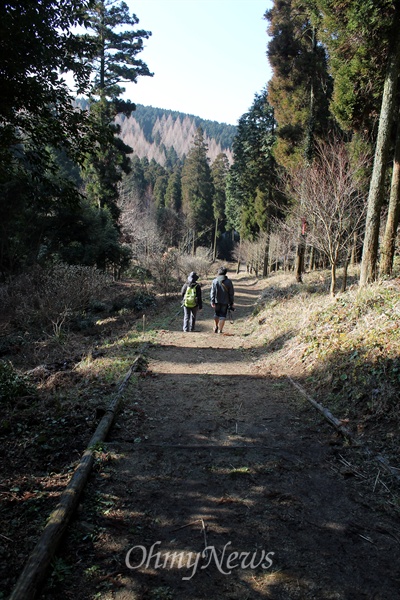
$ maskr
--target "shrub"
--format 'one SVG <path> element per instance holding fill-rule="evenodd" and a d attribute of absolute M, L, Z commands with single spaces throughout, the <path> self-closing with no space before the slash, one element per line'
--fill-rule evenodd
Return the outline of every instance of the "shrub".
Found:
<path fill-rule="evenodd" d="M 157 291 L 165 296 L 169 293 L 176 293 L 179 285 L 176 279 L 178 260 L 178 252 L 174 249 L 168 249 L 166 252 L 152 255 L 148 262 L 148 267 L 150 270 L 154 279 L 154 285 Z"/>
<path fill-rule="evenodd" d="M 10 361 L 0 361 L 0 403 L 4 402 L 8 402 L 12 400 L 23 396 L 32 395 L 34 391 L 27 378 L 18 374 L 14 369 Z"/>
<path fill-rule="evenodd" d="M 58 335 L 65 324 L 88 308 L 91 302 L 110 282 L 110 277 L 103 272 L 92 267 L 72 265 L 58 263 L 48 269 L 44 269 L 37 267 L 28 273 L 22 275 L 9 285 L 8 292 L 8 298 L 14 307 L 14 319 L 17 324 L 25 328 L 31 327 L 52 328 L 54 333 Z"/>
<path fill-rule="evenodd" d="M 212 264 L 212 254 L 209 249 L 202 247 L 198 247 L 196 251 L 196 255 L 194 256 L 190 254 L 183 254 L 179 256 L 179 267 L 180 275 L 183 280 L 186 280 L 188 274 L 193 271 L 197 272 L 200 275 L 207 276 L 210 272 Z"/>
<path fill-rule="evenodd" d="M 115 298 L 112 307 L 113 312 L 118 312 L 122 310 L 133 310 L 137 312 L 156 304 L 155 298 L 153 294 L 141 291 L 135 293 L 129 297 L 125 297 Z"/>

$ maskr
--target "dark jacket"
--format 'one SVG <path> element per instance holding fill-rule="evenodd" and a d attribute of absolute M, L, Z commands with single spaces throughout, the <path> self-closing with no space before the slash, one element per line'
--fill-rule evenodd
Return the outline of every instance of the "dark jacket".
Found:
<path fill-rule="evenodd" d="M 210 294 L 211 304 L 223 304 L 232 305 L 234 302 L 234 288 L 231 280 L 225 275 L 218 275 L 213 281 L 211 287 Z"/>
<path fill-rule="evenodd" d="M 196 286 L 197 307 L 202 310 L 202 301 L 201 286 L 197 281 L 198 277 L 196 276 L 192 276 L 195 274 L 191 273 L 190 273 L 187 281 L 183 286 L 181 290 L 181 294 L 182 300 L 183 301 L 186 291 L 189 286 L 191 287 Z"/>

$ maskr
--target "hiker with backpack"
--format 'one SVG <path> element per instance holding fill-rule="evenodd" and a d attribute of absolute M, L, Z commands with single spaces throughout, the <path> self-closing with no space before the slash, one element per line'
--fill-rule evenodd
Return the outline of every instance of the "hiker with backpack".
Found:
<path fill-rule="evenodd" d="M 232 281 L 227 276 L 227 269 L 224 267 L 220 267 L 218 271 L 217 276 L 212 282 L 210 294 L 211 304 L 212 308 L 214 308 L 214 322 L 215 324 L 214 333 L 222 333 L 227 315 L 228 310 L 234 310 L 234 289 Z"/>
<path fill-rule="evenodd" d="M 191 272 L 188 277 L 187 281 L 183 286 L 181 290 L 182 301 L 182 305 L 184 309 L 183 328 L 183 332 L 195 331 L 195 327 L 197 311 L 202 309 L 202 301 L 201 286 L 198 282 L 199 277 L 195 272 Z"/>

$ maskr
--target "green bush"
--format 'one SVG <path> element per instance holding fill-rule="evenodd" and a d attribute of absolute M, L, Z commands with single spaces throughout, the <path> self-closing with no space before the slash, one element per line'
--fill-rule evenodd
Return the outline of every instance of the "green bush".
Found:
<path fill-rule="evenodd" d="M 113 302 L 112 309 L 115 313 L 125 309 L 129 309 L 138 312 L 155 305 L 156 303 L 155 296 L 150 293 L 139 291 L 134 294 L 130 297 L 115 298 Z"/>
<path fill-rule="evenodd" d="M 36 392 L 29 382 L 27 377 L 18 374 L 14 369 L 10 361 L 0 361 L 0 403 L 5 402 L 9 402 L 17 398 L 29 395 L 32 395 Z"/>

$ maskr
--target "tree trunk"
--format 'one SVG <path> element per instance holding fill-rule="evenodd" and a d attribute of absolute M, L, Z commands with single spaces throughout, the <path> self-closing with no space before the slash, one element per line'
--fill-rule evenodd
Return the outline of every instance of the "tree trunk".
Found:
<path fill-rule="evenodd" d="M 341 288 L 341 292 L 345 292 L 347 287 L 348 268 L 352 253 L 352 249 L 349 249 L 346 255 L 343 272 L 343 279 Z"/>
<path fill-rule="evenodd" d="M 310 248 L 309 266 L 309 270 L 311 271 L 315 270 L 315 247 L 313 244 Z"/>
<path fill-rule="evenodd" d="M 357 265 L 358 259 L 357 245 L 358 237 L 356 230 L 353 235 L 353 241 L 351 249 L 351 253 L 350 264 L 353 266 Z"/>
<path fill-rule="evenodd" d="M 331 296 L 334 296 L 335 294 L 336 282 L 336 262 L 332 262 L 331 265 L 331 281 L 330 292 Z"/>
<path fill-rule="evenodd" d="M 304 271 L 304 265 L 305 243 L 305 237 L 302 233 L 297 248 L 296 260 L 295 267 L 295 275 L 297 283 L 302 283 L 302 275 Z"/>
<path fill-rule="evenodd" d="M 380 224 L 380 216 L 383 194 L 386 166 L 393 120 L 396 104 L 396 97 L 400 58 L 400 28 L 395 17 L 395 26 L 397 30 L 394 34 L 394 44 L 388 58 L 388 64 L 383 93 L 373 168 L 368 199 L 365 233 L 359 285 L 362 287 L 375 280 Z M 395 13 L 398 18 L 399 8 Z"/>
<path fill-rule="evenodd" d="M 400 214 L 400 125 L 398 122 L 396 136 L 396 142 L 393 166 L 390 197 L 385 231 L 381 249 L 380 274 L 389 276 L 392 272 L 397 232 Z"/>
<path fill-rule="evenodd" d="M 238 275 L 240 271 L 241 259 L 241 252 L 242 242 L 242 238 L 240 237 L 239 243 L 239 247 L 237 261 L 237 265 L 236 272 Z"/>
<path fill-rule="evenodd" d="M 267 239 L 265 245 L 264 252 L 263 271 L 263 277 L 267 277 L 268 276 L 269 266 L 269 236 L 268 234 Z"/>
<path fill-rule="evenodd" d="M 217 243 L 218 225 L 218 218 L 216 218 L 215 227 L 214 241 L 213 254 L 213 258 L 214 262 L 216 260 L 217 250 Z"/>

